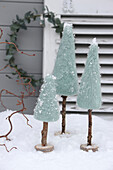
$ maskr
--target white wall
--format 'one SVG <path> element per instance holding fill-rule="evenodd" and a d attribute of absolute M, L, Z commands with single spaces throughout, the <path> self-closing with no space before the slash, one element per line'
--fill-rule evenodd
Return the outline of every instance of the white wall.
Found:
<path fill-rule="evenodd" d="M 91 13 L 89 14 L 93 13 L 91 14 L 98 13 L 107 13 L 111 14 L 109 13 L 113 14 L 113 0 L 72 0 L 74 10 L 73 13 L 78 14 L 83 14 L 81 13 L 85 14 L 84 13 L 86 14 Z M 57 14 L 61 14 L 64 13 L 63 8 L 63 2 L 66 1 L 66 0 L 61 0 L 57 0 L 57 2 L 56 4 L 54 0 L 45 0 L 45 4 L 48 5 L 49 9 L 54 11 L 56 12 L 57 10 Z M 67 0 L 68 1 L 69 1 L 71 0 Z"/>

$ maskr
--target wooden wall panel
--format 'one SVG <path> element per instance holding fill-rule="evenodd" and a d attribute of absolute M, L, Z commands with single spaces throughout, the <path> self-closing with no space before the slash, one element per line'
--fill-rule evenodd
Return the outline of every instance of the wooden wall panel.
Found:
<path fill-rule="evenodd" d="M 15 55 L 15 63 L 17 63 L 18 64 L 20 68 L 22 68 L 26 71 L 31 75 L 34 75 L 36 79 L 40 79 L 42 76 L 42 67 L 43 47 L 43 29 L 41 25 L 40 27 L 39 19 L 38 19 L 34 22 L 30 22 L 32 23 L 28 24 L 28 29 L 26 30 L 22 30 L 18 33 L 18 37 L 17 44 L 19 45 L 19 49 L 29 54 L 36 54 L 36 56 L 28 56 L 17 53 Z M 24 15 L 24 14 L 29 11 L 33 11 L 33 8 L 36 8 L 38 10 L 39 14 L 41 14 L 43 10 L 43 0 L 1 0 L 0 3 L 0 28 L 2 28 L 4 32 L 2 39 L 0 41 L 4 41 L 9 38 L 7 34 L 10 34 L 10 25 L 12 22 L 12 20 L 16 18 L 16 14 L 18 14 L 22 19 Z M 16 77 L 13 77 L 13 79 L 9 79 L 6 77 L 6 73 L 7 74 L 11 76 L 12 69 L 8 68 L 7 69 L 0 72 L 0 90 L 4 89 L 4 88 L 18 95 L 19 95 L 22 90 L 23 92 L 23 90 L 22 86 L 17 85 L 16 81 Z M 35 97 L 31 97 L 25 98 L 25 105 L 27 109 L 25 112 L 27 114 L 32 114 L 36 101 L 37 97 L 39 94 L 40 84 L 36 89 L 36 95 Z M 8 109 L 15 110 L 20 109 L 16 107 L 17 99 L 18 98 L 9 95 L 3 94 L 2 98 L 3 102 L 7 107 Z M 4 61 L 6 54 L 5 55 L 6 51 L 5 46 L 6 45 L 0 45 L 0 68 L 4 67 L 5 66 L 7 62 Z M 0 111 L 4 110 L 0 102 Z"/>
<path fill-rule="evenodd" d="M 15 54 L 15 63 L 16 63 L 22 68 L 29 73 L 42 74 L 42 52 L 39 52 L 38 51 L 34 52 L 36 54 L 36 56 L 29 56 L 22 54 Z M 8 63 L 4 61 L 5 55 L 6 52 L 4 51 L 0 51 L 0 68 L 1 68 L 7 64 Z M 12 69 L 8 68 L 0 72 L 0 74 L 3 73 L 11 73 L 12 71 Z M 24 51 L 30 54 L 33 54 L 33 52 L 32 52 Z"/>
<path fill-rule="evenodd" d="M 14 97 L 3 97 L 2 100 L 5 106 L 7 106 L 7 109 L 15 111 L 16 110 L 20 110 L 21 108 L 21 107 L 16 105 L 17 103 L 18 98 Z M 38 97 L 27 97 L 29 98 L 25 98 L 24 101 L 26 109 L 26 111 L 24 111 L 24 113 L 29 114 L 33 114 L 33 111 L 36 104 L 37 98 Z M 0 104 L 0 111 L 4 111 L 5 110 L 3 106 Z"/>
<path fill-rule="evenodd" d="M 29 11 L 34 11 L 34 7 L 35 8 L 37 9 L 39 14 L 41 14 L 43 10 L 43 4 L 33 3 L 27 3 L 17 2 L 19 3 L 11 2 L 6 2 L 8 3 L 4 2 L 6 3 L 0 1 L 0 25 L 9 25 L 13 22 L 11 21 L 16 18 L 16 14 L 18 14 L 22 19 L 24 15 L 24 14 Z M 35 26 L 39 26 L 39 22 L 37 23 L 36 21 L 35 24 L 33 23 Z"/>
<path fill-rule="evenodd" d="M 27 94 L 23 88 L 23 86 L 22 85 L 18 85 L 16 81 L 16 77 L 11 75 L 12 74 L 7 74 L 7 75 L 12 77 L 12 79 L 9 79 L 9 78 L 4 75 L 6 74 L 0 74 L 0 91 L 3 89 L 7 89 L 7 90 L 16 94 L 19 95 L 21 94 L 21 90 L 23 93 L 24 91 L 26 95 Z M 40 83 L 39 85 L 36 89 L 35 87 L 36 92 L 35 96 L 38 96 L 39 92 L 38 91 L 40 87 Z M 34 75 L 35 79 L 37 80 L 41 79 L 41 75 L 36 75 L 38 74 Z M 3 96 L 10 96 L 12 95 L 5 94 L 4 92 Z"/>
<path fill-rule="evenodd" d="M 37 4 L 42 3 L 45 1 L 43 0 L 1 0 L 1 2 L 15 2 L 19 3 L 17 2 L 26 3 L 24 2 L 29 3 L 39 3 Z"/>
<path fill-rule="evenodd" d="M 42 43 L 43 43 L 42 39 L 43 33 L 43 29 L 41 28 L 34 27 L 36 28 L 29 28 L 26 30 L 20 30 L 20 32 L 18 34 L 18 38 L 17 43 L 19 47 L 20 50 L 39 51 L 37 50 L 42 51 Z M 1 25 L 2 30 L 3 28 L 4 33 L 1 39 L 1 41 L 5 41 L 6 39 L 9 40 L 9 36 L 6 34 L 10 34 L 11 33 L 9 27 L 2 27 Z M 5 49 L 5 44 L 1 44 L 0 47 L 0 49 Z"/>

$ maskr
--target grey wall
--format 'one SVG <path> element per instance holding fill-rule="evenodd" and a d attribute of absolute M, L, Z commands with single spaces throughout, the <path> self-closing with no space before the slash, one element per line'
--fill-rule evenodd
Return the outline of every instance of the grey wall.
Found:
<path fill-rule="evenodd" d="M 27 31 L 23 30 L 20 31 L 18 35 L 18 40 L 17 42 L 19 46 L 19 49 L 28 53 L 31 54 L 35 53 L 36 55 L 37 56 L 30 57 L 25 55 L 21 55 L 17 53 L 15 56 L 16 62 L 18 64 L 25 70 L 30 74 L 32 74 L 38 79 L 42 77 L 42 61 L 43 45 L 42 47 L 43 41 L 42 43 L 43 37 L 43 28 L 40 26 L 39 21 L 35 21 L 37 22 L 29 23 Z M 10 23 L 11 25 L 13 18 L 14 20 L 17 13 L 22 19 L 24 15 L 27 11 L 32 10 L 35 8 L 40 12 L 38 13 L 42 13 L 43 7 L 43 0 L 1 0 L 0 3 L 0 28 L 2 28 L 4 32 L 2 39 L 0 41 L 4 41 L 8 38 L 7 34 L 10 33 Z M 12 70 L 9 68 L 5 70 L 0 72 L 0 91 L 4 88 L 19 95 L 21 91 L 23 91 L 22 87 L 16 84 L 16 80 L 15 76 L 12 81 L 5 76 L 6 74 L 11 75 Z M 17 107 L 15 107 L 17 102 L 17 98 L 10 95 L 3 94 L 2 99 L 7 108 L 13 110 L 20 109 Z M 38 93 L 39 87 L 35 90 L 37 90 L 36 96 L 34 97 L 29 97 L 25 99 L 25 104 L 27 108 L 26 113 L 31 114 L 33 113 L 33 109 L 35 105 L 36 99 L 38 95 Z M 1 68 L 7 63 L 4 61 L 5 55 L 5 45 L 0 45 L 0 68 Z M 4 109 L 0 103 L 0 111 L 3 111 Z"/>

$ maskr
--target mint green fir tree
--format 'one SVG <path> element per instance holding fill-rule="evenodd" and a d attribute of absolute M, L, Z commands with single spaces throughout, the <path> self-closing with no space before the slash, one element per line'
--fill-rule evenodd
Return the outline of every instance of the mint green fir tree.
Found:
<path fill-rule="evenodd" d="M 101 92 L 100 75 L 100 68 L 99 64 L 98 49 L 98 45 L 96 41 L 96 38 L 94 38 L 91 45 L 90 46 L 88 55 L 85 67 L 84 73 L 83 73 L 80 85 L 79 94 L 78 93 L 77 103 L 79 107 L 86 109 L 88 109 L 89 117 L 88 116 L 89 122 L 88 132 L 87 145 L 92 145 L 91 138 L 92 140 L 92 110 L 95 109 L 99 109 L 101 106 Z"/>
<path fill-rule="evenodd" d="M 72 26 L 68 25 L 66 25 L 64 29 L 63 36 L 61 40 L 61 41 L 57 55 L 57 56 L 53 72 L 53 74 L 56 78 L 56 90 L 57 94 L 61 96 L 63 98 L 62 107 L 62 132 L 60 133 L 65 133 L 65 127 L 66 121 L 65 123 L 66 111 L 66 100 L 67 96 L 76 95 L 78 91 L 78 82 L 76 69 L 75 60 L 75 46 L 74 39 L 73 35 Z"/>
<path fill-rule="evenodd" d="M 59 106 L 56 96 L 55 78 L 53 75 L 47 75 L 45 78 L 44 82 L 41 88 L 40 94 L 37 100 L 37 101 L 34 111 L 34 118 L 38 120 L 43 121 L 42 139 L 41 144 L 42 142 L 42 146 L 47 146 L 47 138 L 48 126 L 48 122 L 53 122 L 58 120 L 59 118 L 60 111 L 59 110 Z"/>

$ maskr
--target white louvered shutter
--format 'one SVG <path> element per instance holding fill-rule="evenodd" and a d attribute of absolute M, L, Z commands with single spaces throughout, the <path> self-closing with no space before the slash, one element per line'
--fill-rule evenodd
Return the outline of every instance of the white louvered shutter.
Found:
<path fill-rule="evenodd" d="M 108 11 L 109 12 L 104 11 L 106 10 L 105 5 L 102 12 L 102 9 L 100 13 L 96 13 L 97 9 L 95 7 L 95 13 L 93 8 L 93 14 L 89 9 L 89 13 L 82 13 L 78 11 L 70 14 L 71 13 L 67 13 L 61 12 L 62 10 L 61 6 L 60 8 L 60 9 L 55 8 L 55 12 L 59 14 L 62 21 L 72 23 L 75 40 L 75 45 L 76 51 L 75 49 L 76 57 L 77 71 L 79 79 L 79 83 L 82 74 L 84 70 L 84 63 L 85 65 L 88 50 L 88 46 L 89 46 L 93 38 L 97 37 L 97 41 L 99 46 L 99 60 L 101 67 L 100 72 L 101 70 L 101 76 L 102 102 L 102 106 L 99 110 L 95 110 L 94 112 L 103 113 L 113 113 L 113 14 L 111 14 L 111 9 L 107 9 Z M 46 46 L 48 41 L 50 42 L 48 50 L 44 50 L 45 52 L 46 59 L 44 63 L 45 67 L 44 70 L 44 74 L 51 73 L 54 66 L 55 59 L 57 50 L 60 42 L 60 39 L 58 35 L 52 30 L 51 29 L 49 23 L 47 27 L 46 29 L 45 27 L 45 35 L 46 41 L 44 42 Z M 78 108 L 76 104 L 76 96 L 72 96 L 67 98 L 67 112 L 74 113 L 76 112 L 79 113 L 85 112 L 86 110 Z M 46 1 L 50 3 L 50 7 L 54 9 L 51 3 L 48 0 Z M 60 103 L 61 102 L 62 98 L 59 98 Z M 110 1 L 104 0 L 106 3 Z M 49 32 L 49 36 L 46 34 L 48 32 Z M 58 3 L 61 5 L 61 1 Z M 51 54 L 53 56 L 47 56 Z M 50 38 L 48 37 L 50 36 L 52 37 Z M 50 57 L 49 59 L 47 58 Z"/>

